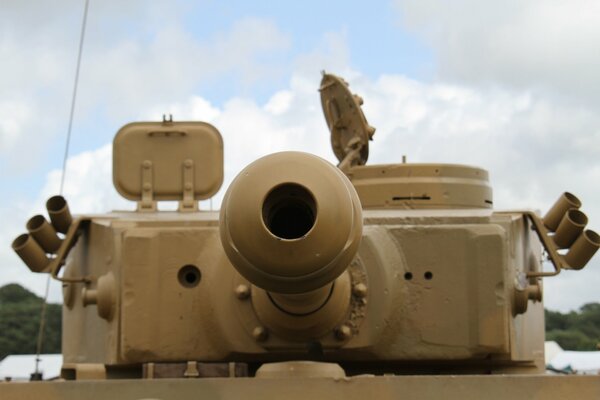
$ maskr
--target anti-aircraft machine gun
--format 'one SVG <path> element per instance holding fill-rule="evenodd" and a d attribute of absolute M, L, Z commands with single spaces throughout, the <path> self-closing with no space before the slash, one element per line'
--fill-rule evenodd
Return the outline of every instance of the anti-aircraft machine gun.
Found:
<path fill-rule="evenodd" d="M 543 218 L 530 211 L 494 211 L 492 192 L 485 169 L 451 164 L 411 164 L 367 165 L 368 145 L 375 131 L 367 122 L 361 110 L 362 99 L 349 91 L 347 83 L 335 75 L 324 74 L 319 90 L 338 168 L 314 155 L 297 152 L 276 153 L 257 160 L 240 172 L 228 189 L 219 212 L 198 210 L 198 201 L 215 195 L 223 181 L 223 140 L 215 127 L 202 122 L 129 123 L 114 138 L 113 180 L 118 193 L 138 204 L 137 211 L 72 217 L 65 199 L 57 195 L 47 201 L 50 222 L 39 214 L 27 221 L 28 233 L 18 236 L 11 245 L 32 272 L 50 274 L 64 285 L 62 381 L 19 385 L 0 384 L 2 398 L 79 398 L 91 392 L 94 398 L 249 398 L 395 398 L 405 395 L 411 398 L 566 398 L 576 392 L 579 398 L 600 398 L 600 377 L 565 377 L 544 375 L 544 318 L 541 278 L 583 268 L 600 246 L 600 236 L 586 227 L 587 219 L 576 196 L 565 192 Z M 179 211 L 157 211 L 157 201 L 179 201 Z M 546 255 L 555 270 L 542 270 L 542 256 Z"/>

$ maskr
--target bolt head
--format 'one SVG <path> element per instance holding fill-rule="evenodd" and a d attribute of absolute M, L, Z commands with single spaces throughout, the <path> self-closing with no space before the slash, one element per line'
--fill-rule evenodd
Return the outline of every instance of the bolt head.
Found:
<path fill-rule="evenodd" d="M 366 297 L 367 293 L 368 290 L 366 285 L 363 283 L 358 283 L 353 286 L 353 294 L 356 296 L 360 298 L 362 298 Z"/>
<path fill-rule="evenodd" d="M 340 326 L 335 330 L 335 335 L 337 339 L 341 341 L 349 339 L 352 335 L 352 331 L 350 327 L 348 325 L 344 324 Z"/>
<path fill-rule="evenodd" d="M 250 288 L 248 285 L 244 284 L 239 284 L 235 289 L 235 294 L 238 299 L 243 300 L 249 298 L 251 293 Z"/>
<path fill-rule="evenodd" d="M 258 327 L 255 327 L 252 333 L 253 336 L 255 340 L 260 342 L 265 341 L 268 337 L 268 331 L 265 327 L 261 326 L 256 326 Z"/>

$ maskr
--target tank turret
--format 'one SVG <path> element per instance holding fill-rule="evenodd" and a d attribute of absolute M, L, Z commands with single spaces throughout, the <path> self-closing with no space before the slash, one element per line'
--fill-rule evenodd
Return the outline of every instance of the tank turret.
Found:
<path fill-rule="evenodd" d="M 48 200 L 49 220 L 37 214 L 26 225 L 28 233 L 15 238 L 12 247 L 34 273 L 48 273 L 63 283 L 63 379 L 76 379 L 219 377 L 298 378 L 393 374 L 500 374 L 542 373 L 544 369 L 544 319 L 542 279 L 585 266 L 600 246 L 600 236 L 586 227 L 588 222 L 578 197 L 565 192 L 543 218 L 531 210 L 495 211 L 488 172 L 468 165 L 405 163 L 367 166 L 369 145 L 375 133 L 361 110 L 362 98 L 350 92 L 347 83 L 335 75 L 324 74 L 320 87 L 321 101 L 338 166 L 305 152 L 281 152 L 264 157 L 243 168 L 228 188 L 219 211 L 199 209 L 198 201 L 212 197 L 223 183 L 223 141 L 217 128 L 204 122 L 146 122 L 125 125 L 116 135 L 113 146 L 113 182 L 120 195 L 137 202 L 137 210 L 96 215 L 71 215 L 65 199 L 59 196 Z M 178 211 L 159 211 L 161 201 L 178 201 Z M 551 271 L 541 268 L 544 254 L 553 266 Z"/>

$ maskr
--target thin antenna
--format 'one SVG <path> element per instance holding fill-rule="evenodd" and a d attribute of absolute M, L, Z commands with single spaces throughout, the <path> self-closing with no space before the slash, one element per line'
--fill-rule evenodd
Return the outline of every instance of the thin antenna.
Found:
<path fill-rule="evenodd" d="M 86 0 L 84 10 L 78 53 L 76 67 L 70 112 L 67 134 L 63 163 L 60 186 L 60 193 L 62 196 L 66 171 L 66 166 L 70 144 L 70 140 L 74 115 L 76 100 L 80 68 L 83 47 L 86 27 L 89 4 L 89 0 Z"/>
<path fill-rule="evenodd" d="M 48 300 L 50 281 L 50 275 L 48 275 L 46 283 L 44 299 L 42 305 L 38 335 L 37 339 L 36 354 L 35 372 L 32 377 L 32 380 L 42 380 L 42 377 L 39 371 L 39 362 L 41 361 L 40 356 L 42 349 L 43 340 L 46 318 L 47 298 Z"/>
<path fill-rule="evenodd" d="M 74 82 L 67 134 L 64 153 L 59 193 L 63 195 L 64 184 L 66 172 L 66 167 L 68 156 L 75 108 L 78 85 L 80 68 L 88 14 L 89 4 L 89 0 L 85 1 L 79 45 Z M 36 358 L 34 379 L 42 379 L 39 369 L 40 356 L 42 349 L 46 316 L 47 302 L 49 294 L 49 289 L 51 277 L 48 275 L 46 283 L 45 293 L 41 312 L 39 328 L 37 340 L 36 353 Z"/>

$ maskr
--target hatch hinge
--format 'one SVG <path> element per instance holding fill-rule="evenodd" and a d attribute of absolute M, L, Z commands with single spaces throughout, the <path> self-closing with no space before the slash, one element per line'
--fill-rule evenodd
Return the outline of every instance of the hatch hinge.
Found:
<path fill-rule="evenodd" d="M 183 169 L 182 174 L 183 182 L 183 199 L 179 202 L 179 206 L 178 210 L 181 212 L 193 212 L 198 210 L 198 203 L 194 197 L 194 163 L 192 159 L 186 159 L 183 163 Z"/>
<path fill-rule="evenodd" d="M 141 165 L 142 195 L 141 201 L 137 202 L 137 211 L 144 212 L 153 212 L 157 210 L 153 195 L 153 165 L 152 161 L 148 160 L 144 160 Z"/>

